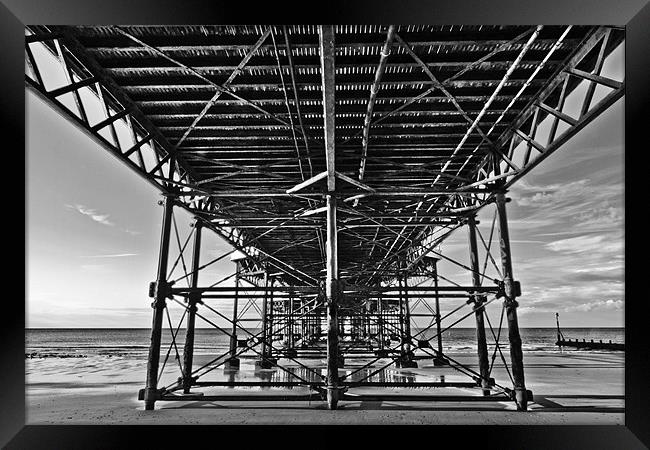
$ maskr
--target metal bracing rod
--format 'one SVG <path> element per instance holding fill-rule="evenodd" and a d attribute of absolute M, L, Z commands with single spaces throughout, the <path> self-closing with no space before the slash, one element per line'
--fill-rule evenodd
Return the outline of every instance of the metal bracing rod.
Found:
<path fill-rule="evenodd" d="M 462 108 L 456 99 L 433 74 L 429 68 L 404 40 L 399 35 L 395 35 L 397 40 L 406 51 L 418 64 L 438 89 L 450 100 L 452 104 L 465 120 L 471 124 L 472 124 L 472 120 Z M 473 131 L 475 131 L 483 138 L 487 138 L 484 132 L 476 125 L 470 127 L 466 134 L 467 135 Z"/>
<path fill-rule="evenodd" d="M 231 239 L 219 229 L 211 226 L 212 224 L 204 219 L 201 220 L 211 225 L 208 227 L 214 231 L 214 232 L 225 240 L 236 249 L 252 257 L 245 248 L 273 230 L 273 228 L 242 244 L 240 244 Z M 304 280 L 303 276 L 317 282 L 317 280 L 310 276 L 295 268 L 289 264 L 269 254 L 258 248 L 257 249 L 259 253 L 265 257 L 261 258 L 264 260 L 268 259 L 273 260 L 269 263 L 286 273 L 286 270 L 276 265 L 281 264 L 287 267 L 294 273 L 290 275 Z M 228 255 L 223 255 L 224 257 Z"/>
<path fill-rule="evenodd" d="M 541 31 L 543 27 L 540 25 L 536 27 L 535 31 L 528 40 L 513 63 L 509 68 L 499 84 L 494 91 L 472 123 L 472 124 L 463 137 L 452 154 L 455 155 L 460 150 L 467 140 L 472 131 L 477 128 L 479 122 L 494 100 L 511 75 L 517 67 Z M 449 164 L 446 164 L 441 171 L 445 171 Z M 487 140 L 487 136 L 483 138 Z M 437 177 L 434 183 L 437 182 Z M 516 167 L 515 170 L 519 170 Z"/>
<path fill-rule="evenodd" d="M 269 27 L 247 53 L 245 56 L 228 78 L 223 84 L 223 88 L 228 88 L 237 75 L 240 74 L 243 68 L 249 61 L 253 55 L 261 46 L 271 32 L 271 28 Z M 174 145 L 177 150 L 188 136 L 195 128 L 200 120 L 206 115 L 209 110 L 219 98 L 224 91 L 218 90 L 187 129 L 182 136 Z"/>
<path fill-rule="evenodd" d="M 484 56 L 477 60 L 469 64 L 452 76 L 441 82 L 442 86 L 446 86 L 464 74 L 468 71 L 473 69 L 496 54 L 506 50 L 531 33 L 534 29 L 530 28 L 511 40 L 500 44 L 494 49 Z M 437 84 L 435 82 L 434 85 L 420 94 L 408 100 L 403 104 L 397 108 L 383 114 L 377 119 L 370 124 L 374 125 L 382 121 L 425 97 L 438 88 Z M 343 141 L 341 145 L 346 143 L 362 134 L 362 131 L 359 132 Z M 416 43 L 411 42 L 414 46 Z"/>
<path fill-rule="evenodd" d="M 487 346 L 483 313 L 484 309 L 480 307 L 486 297 L 479 295 L 474 295 L 474 307 L 476 323 L 477 349 L 479 364 L 479 370 L 481 374 L 483 391 L 484 395 L 489 395 L 489 386 L 488 382 L 489 374 L 488 351 Z M 470 263 L 473 270 L 472 275 L 472 281 L 474 286 L 481 287 L 481 279 L 478 275 L 479 265 L 479 255 L 476 236 L 476 221 L 474 215 L 468 217 L 468 236 L 470 252 Z"/>
<path fill-rule="evenodd" d="M 59 58 L 68 86 L 49 92 L 53 96 L 62 95 L 55 93 L 55 91 L 64 92 L 69 92 L 73 91 L 73 93 L 75 104 L 79 111 L 81 118 L 84 122 L 88 122 L 88 118 L 79 93 L 79 89 L 84 86 L 90 85 L 96 81 L 96 77 L 91 77 L 75 83 L 72 70 L 67 64 L 63 50 L 58 40 L 53 40 L 54 44 L 59 57 Z M 65 91 L 61 91 L 62 88 Z"/>
<path fill-rule="evenodd" d="M 150 50 L 172 63 L 190 72 L 219 91 L 226 93 L 237 100 L 253 108 L 277 122 L 291 128 L 291 125 L 283 120 L 252 102 L 242 97 L 234 92 L 229 88 L 225 88 L 204 76 L 196 70 L 176 60 L 157 48 L 146 43 L 117 26 L 112 26 L 113 29 L 122 35 Z"/>
<path fill-rule="evenodd" d="M 197 303 L 201 302 L 201 292 L 192 292 L 188 298 L 188 317 L 183 359 L 184 366 L 183 389 L 185 393 L 189 393 L 192 381 L 190 375 L 192 371 L 195 330 L 195 320 L 197 308 Z M 194 237 L 192 261 L 192 270 L 193 274 L 191 278 L 190 286 L 195 289 L 198 285 L 199 272 L 198 269 L 200 257 L 201 237 L 201 232 L 202 226 L 200 221 L 196 220 L 194 226 L 195 237 Z"/>
<path fill-rule="evenodd" d="M 262 337 L 261 342 L 263 347 L 262 352 L 257 352 L 253 347 L 255 346 L 248 346 L 246 349 L 252 350 L 265 359 L 269 358 L 272 350 L 280 350 L 273 346 L 271 341 L 268 336 L 270 334 L 270 325 L 267 329 L 267 333 L 265 335 L 264 328 L 256 335 L 237 323 L 237 327 L 252 338 L 256 338 L 261 335 Z M 305 365 L 293 358 L 287 357 L 290 360 L 304 368 L 308 371 L 322 378 L 322 376 L 311 368 Z M 205 307 L 225 320 L 230 322 L 230 319 L 207 305 Z M 316 310 L 321 304 L 316 304 L 309 312 Z M 279 332 L 287 328 L 286 324 L 277 330 Z M 303 317 L 308 313 L 305 313 L 298 317 L 301 318 Z M 272 296 L 273 291 L 270 288 L 269 292 Z M 276 364 L 277 367 L 281 368 L 283 367 Z M 263 348 L 266 346 L 266 350 Z M 240 352 L 236 354 L 242 354 Z M 201 375 L 202 377 L 205 373 Z"/>
<path fill-rule="evenodd" d="M 172 219 L 174 231 L 175 236 L 179 251 L 179 254 L 176 261 L 174 266 L 167 277 L 169 279 L 173 273 L 174 269 L 180 259 L 182 265 L 183 271 L 187 276 L 188 272 L 185 260 L 184 255 L 185 248 L 189 242 L 191 235 L 195 232 L 192 230 L 188 235 L 184 244 L 181 244 L 180 237 L 177 225 L 175 218 L 175 215 L 172 215 Z M 188 287 L 191 285 L 188 279 Z"/>
<path fill-rule="evenodd" d="M 368 147 L 370 127 L 373 114 L 373 109 L 379 88 L 380 82 L 384 72 L 388 56 L 389 56 L 395 31 L 395 25 L 390 25 L 387 32 L 387 37 L 380 54 L 380 60 L 375 74 L 374 81 L 370 89 L 370 97 L 368 102 L 366 114 L 364 119 L 362 145 L 362 150 L 359 173 L 359 181 L 363 180 L 365 172 L 367 151 Z"/>
<path fill-rule="evenodd" d="M 463 308 L 468 304 L 467 301 L 465 301 L 457 307 L 443 316 L 439 318 L 435 318 L 433 322 L 432 322 L 426 327 L 422 329 L 413 336 L 413 339 L 423 334 L 431 328 L 434 324 L 437 325 L 437 334 L 433 337 L 436 337 L 442 333 L 442 330 L 440 329 L 440 325 L 443 320 L 451 316 Z M 439 342 L 439 348 L 443 348 L 442 347 Z M 433 338 L 427 339 L 429 340 L 434 339 Z"/>
<path fill-rule="evenodd" d="M 280 60 L 277 46 L 275 38 L 275 34 L 271 28 L 271 36 L 279 74 L 281 82 L 284 99 L 291 128 L 291 131 L 296 153 L 296 158 L 300 174 L 303 181 L 306 179 L 303 168 L 302 159 L 299 148 L 297 136 L 292 114 L 289 104 L 289 102 L 286 85 Z M 304 129 L 301 129 L 304 134 Z"/>
<path fill-rule="evenodd" d="M 517 308 L 518 304 L 515 298 L 518 294 L 513 276 L 512 263 L 506 209 L 505 205 L 506 201 L 505 194 L 503 191 L 496 193 L 496 203 L 499 225 L 501 260 L 504 278 L 505 301 L 510 347 L 511 362 L 514 381 L 514 388 L 518 410 L 527 410 L 527 394 L 525 385 L 523 361 L 522 343 L 519 331 L 517 313 Z"/>
<path fill-rule="evenodd" d="M 120 105 L 122 109 L 127 109 L 132 118 L 136 120 L 141 127 L 155 138 L 155 142 L 168 153 L 175 154 L 175 149 L 166 139 L 159 129 L 153 125 L 149 119 L 142 112 L 139 108 L 123 91 L 106 71 L 87 51 L 74 37 L 71 27 L 60 27 L 63 31 L 59 40 L 64 45 L 86 72 L 97 78 L 100 82 L 115 99 Z M 196 175 L 191 167 L 190 167 L 179 157 L 179 165 L 186 173 L 181 179 L 187 176 L 196 179 Z M 165 186 L 154 183 L 158 188 L 167 192 L 171 191 Z M 135 169 L 140 172 L 143 170 L 139 167 Z M 152 146 L 157 153 L 155 146 Z"/>
<path fill-rule="evenodd" d="M 310 171 L 310 177 L 313 177 L 313 168 L 310 153 L 309 146 L 304 127 L 300 107 L 300 102 L 298 96 L 298 91 L 295 79 L 295 71 L 293 61 L 292 50 L 289 39 L 289 35 L 287 27 L 283 25 L 283 33 L 285 41 L 289 70 L 292 86 L 292 90 L 299 124 L 303 138 L 308 163 Z"/>
<path fill-rule="evenodd" d="M 185 373 L 183 368 L 181 365 L 180 356 L 177 349 L 176 344 L 176 336 L 177 336 L 183 321 L 187 313 L 187 309 L 183 314 L 180 319 L 176 330 L 174 330 L 171 321 L 168 308 L 165 309 L 172 340 L 168 348 L 161 368 L 158 375 L 157 379 L 159 384 L 163 374 L 166 364 L 171 353 L 172 348 L 176 348 L 176 359 L 179 365 L 182 376 L 181 382 L 185 377 Z"/>
<path fill-rule="evenodd" d="M 600 75 L 603 65 L 605 57 L 605 52 L 609 38 L 611 33 L 611 29 L 609 27 L 605 32 L 594 69 L 593 69 L 592 73 L 596 75 Z M 595 92 L 596 86 L 596 82 L 592 80 L 589 84 L 588 88 L 582 108 L 581 107 L 580 117 L 584 116 L 588 111 Z"/>
<path fill-rule="evenodd" d="M 192 375 L 196 375 L 197 373 L 218 360 L 227 356 L 231 355 L 230 350 L 228 351 L 200 367 L 192 372 Z M 250 336 L 250 338 L 256 340 L 263 334 L 263 330 L 262 330 L 256 334 L 251 333 L 246 329 L 238 325 L 240 329 Z M 229 333 L 218 326 L 208 319 L 197 313 L 197 316 L 219 330 L 230 336 Z M 252 346 L 247 346 L 241 351 L 237 352 L 236 357 L 250 349 L 254 351 L 253 347 L 260 344 L 261 340 Z M 315 304 L 313 308 L 297 317 L 298 319 L 303 318 L 322 304 Z M 231 321 L 227 317 L 223 315 L 206 305 L 207 308 L 227 321 Z M 172 299 L 178 304 L 186 310 L 187 306 L 175 299 Z M 216 366 L 197 376 L 195 378 L 202 376 L 219 366 Z M 309 367 L 303 365 L 299 362 L 294 360 L 298 364 L 311 371 Z M 304 304 L 303 307 L 308 306 L 313 300 L 308 303 Z M 320 374 L 312 371 L 316 375 L 320 376 Z M 256 352 L 256 353 L 260 354 L 262 353 Z M 279 330 L 282 331 L 283 328 Z"/>
<path fill-rule="evenodd" d="M 444 355 L 451 367 L 460 372 L 471 377 L 474 375 L 479 381 L 482 377 L 481 374 L 460 363 L 454 359 Z M 341 381 L 359 372 L 383 358 L 375 358 L 374 360 L 355 370 L 341 378 Z M 396 362 L 394 359 L 382 366 L 378 369 L 358 381 L 366 380 L 385 369 Z M 506 392 L 507 392 L 507 388 L 495 383 L 494 386 L 499 388 Z M 425 349 L 420 349 L 430 356 L 436 357 L 439 355 L 432 354 Z M 386 322 L 387 325 L 397 329 L 397 327 L 390 322 Z M 399 344 L 389 350 L 395 350 L 401 345 Z M 458 321 L 451 326 L 442 331 L 447 330 L 457 323 Z M 413 341 L 414 337 L 409 336 L 409 340 Z M 470 314 L 465 317 L 467 317 L 472 314 Z M 352 385 L 355 383 L 349 383 Z"/>
<path fill-rule="evenodd" d="M 185 379 L 185 375 L 184 368 L 181 361 L 181 355 L 180 355 L 176 341 L 176 337 L 178 334 L 184 318 L 186 314 L 186 311 L 181 318 L 175 330 L 174 330 L 169 312 L 169 308 L 166 308 L 165 310 L 167 321 L 172 339 L 171 340 L 170 347 L 167 353 L 166 358 L 167 359 L 171 353 L 171 349 L 173 346 L 176 356 L 176 360 L 178 364 L 181 374 L 181 380 Z M 164 363 L 163 367 L 160 372 L 159 377 L 159 381 L 163 374 L 164 368 Z"/>
<path fill-rule="evenodd" d="M 176 196 L 183 197 L 196 195 L 214 198 L 251 198 L 256 199 L 272 197 L 285 198 L 298 198 L 307 200 L 314 198 L 322 198 L 328 193 L 324 192 L 301 192 L 300 194 L 288 193 L 284 190 L 241 189 L 235 190 L 210 191 L 193 185 L 171 181 L 165 178 L 159 177 L 162 179 L 180 187 L 190 189 L 189 191 L 179 191 Z M 363 192 L 362 197 L 389 197 L 428 196 L 448 196 L 452 194 L 467 196 L 474 194 L 489 193 L 489 189 L 468 189 L 464 187 L 456 189 L 452 188 L 443 190 L 439 189 L 423 188 L 413 189 L 409 188 L 377 189 L 372 192 Z M 339 197 L 344 197 L 358 194 L 358 191 L 352 191 L 340 190 L 335 194 Z"/>
<path fill-rule="evenodd" d="M 196 375 L 196 373 L 204 368 L 220 359 L 231 355 L 230 351 L 227 352 L 214 359 L 200 368 L 195 371 L 192 375 L 195 375 L 195 380 L 203 376 L 219 367 L 224 361 L 216 366 L 214 366 L 206 371 L 199 375 Z M 304 382 L 308 385 L 312 385 L 312 383 L 306 380 L 292 372 L 280 365 L 275 366 L 292 376 Z M 254 347 L 259 344 L 256 344 L 252 346 L 247 346 L 241 350 L 237 352 L 235 356 L 238 356 L 247 351 L 251 350 L 255 353 L 261 356 L 265 356 L 261 352 L 257 351 Z M 242 329 L 255 338 L 261 334 L 261 332 L 255 335 L 242 328 Z M 303 365 L 297 361 L 293 360 L 307 370 L 312 370 L 308 367 Z M 320 374 L 312 371 L 315 375 L 320 376 Z M 168 391 L 171 385 L 164 389 Z M 184 305 L 178 302 L 182 306 L 184 307 Z M 206 320 L 202 316 L 198 316 Z"/>
<path fill-rule="evenodd" d="M 565 75 L 561 90 L 557 105 L 555 109 L 557 111 L 561 111 L 564 107 L 564 105 L 567 93 L 567 90 L 570 79 L 567 75 L 566 77 Z M 555 116 L 551 125 L 548 138 L 546 144 L 547 147 L 552 143 L 555 138 L 560 118 L 557 116 Z M 510 139 L 514 141 L 514 137 Z"/>
<path fill-rule="evenodd" d="M 289 71 L 292 85 L 292 89 L 297 116 L 304 143 L 307 162 L 308 161 L 310 177 L 314 176 L 308 141 L 303 123 L 295 77 L 295 72 L 293 62 L 292 51 L 289 40 L 288 30 L 286 26 L 283 26 L 283 32 L 286 48 L 287 57 L 289 65 Z M 324 262 L 325 259 L 325 245 L 323 235 L 320 229 L 315 231 L 318 238 L 319 248 Z M 286 95 L 286 88 L 284 85 L 284 80 L 282 80 L 283 88 Z M 289 109 L 289 103 L 287 99 L 287 109 Z M 291 113 L 289 110 L 289 116 L 291 119 Z M 282 76 L 282 71 L 280 71 L 280 75 Z M 278 57 L 277 55 L 279 65 L 279 54 Z M 277 47 L 276 49 L 276 56 L 277 54 Z"/>
<path fill-rule="evenodd" d="M 502 328 L 505 309 L 505 306 L 502 306 L 499 323 L 498 333 L 495 336 L 494 330 L 488 315 L 487 311 L 485 311 L 485 317 L 487 320 L 490 330 L 495 342 L 495 347 L 491 358 L 491 362 L 489 370 L 490 375 L 494 366 L 494 362 L 496 358 L 496 353 L 498 352 L 510 379 L 514 383 L 512 375 L 508 366 L 504 355 L 499 344 L 501 336 L 501 332 Z"/>
<path fill-rule="evenodd" d="M 564 83 L 558 109 L 562 108 L 566 91 L 567 77 L 567 71 L 573 68 L 582 61 L 585 57 L 600 41 L 606 32 L 607 27 L 599 27 L 583 40 L 580 47 L 571 57 L 567 64 L 557 70 L 551 81 L 547 84 L 539 94 L 524 107 L 522 111 L 507 129 L 503 131 L 497 141 L 497 146 L 500 147 L 504 146 L 512 136 L 515 130 L 523 125 L 534 111 L 535 106 L 535 102 L 542 101 L 550 95 L 556 88 L 559 84 Z M 505 187 L 509 186 L 531 168 L 540 162 L 536 160 L 524 168 L 514 179 L 508 182 Z M 552 124 L 549 136 L 549 146 L 556 131 L 557 124 Z M 476 172 L 482 168 L 487 163 L 487 159 L 477 167 Z M 592 118 L 598 115 L 600 113 L 595 113 Z M 566 131 L 563 136 L 568 135 Z"/>
<path fill-rule="evenodd" d="M 471 294 L 498 293 L 500 290 L 498 286 L 491 287 L 479 286 L 441 286 L 437 287 L 427 286 L 412 286 L 410 290 L 422 296 L 442 292 L 465 292 Z M 371 294 L 380 293 L 397 296 L 400 290 L 398 286 L 393 287 L 389 286 L 377 287 L 347 285 L 341 292 L 345 294 L 350 293 Z M 186 295 L 195 292 L 200 292 L 204 294 L 210 292 L 224 293 L 224 298 L 228 298 L 235 290 L 235 287 L 230 287 L 222 286 L 220 287 L 199 287 L 193 288 L 173 287 L 168 290 L 175 295 Z M 291 291 L 306 294 L 317 294 L 322 292 L 318 286 L 308 286 L 293 285 L 287 286 L 268 287 L 266 290 L 273 290 L 279 298 L 288 296 Z M 239 286 L 240 299 L 247 295 L 255 296 L 255 293 L 265 290 L 263 287 L 253 286 Z M 401 275 L 400 271 L 391 273 L 396 276 Z M 440 274 L 439 278 L 444 278 Z"/>
<path fill-rule="evenodd" d="M 440 253 L 436 251 L 431 249 L 430 252 L 433 253 L 441 258 L 446 260 L 450 262 L 471 272 L 481 278 L 486 278 L 497 283 L 499 280 L 492 278 L 488 276 L 483 273 L 479 272 L 472 268 Z"/>
<path fill-rule="evenodd" d="M 483 271 L 480 273 L 485 273 L 487 268 L 487 264 L 488 260 L 491 261 L 499 277 L 503 277 L 503 276 L 494 259 L 490 251 L 492 240 L 494 228 L 494 221 L 493 226 L 491 231 L 489 240 L 489 244 L 486 244 L 484 239 L 479 229 L 476 227 L 476 231 L 486 251 L 486 258 L 484 264 Z M 496 220 L 496 213 L 495 218 Z"/>
<path fill-rule="evenodd" d="M 559 38 L 547 53 L 543 60 L 538 65 L 520 89 L 515 95 L 490 128 L 487 133 L 488 136 L 497 125 L 505 116 L 505 115 L 519 98 L 520 98 L 524 91 L 531 83 L 534 78 L 538 73 L 547 63 L 550 58 L 563 42 L 569 32 L 572 28 L 572 26 L 568 26 Z M 457 173 L 461 172 L 482 143 L 482 141 L 469 156 Z M 515 171 L 520 170 L 514 166 Z M 536 120 L 532 123 L 536 126 Z"/>
<path fill-rule="evenodd" d="M 144 393 L 145 409 L 150 410 L 154 409 L 155 402 L 158 396 L 157 388 L 158 368 L 160 356 L 160 350 L 163 315 L 163 311 L 166 306 L 166 300 L 168 284 L 166 279 L 172 218 L 174 202 L 173 198 L 166 196 L 162 203 L 164 207 L 157 274 L 157 278 L 155 284 L 154 301 L 152 305 L 153 309 L 153 315 L 150 346 L 148 356 L 146 382 Z"/>

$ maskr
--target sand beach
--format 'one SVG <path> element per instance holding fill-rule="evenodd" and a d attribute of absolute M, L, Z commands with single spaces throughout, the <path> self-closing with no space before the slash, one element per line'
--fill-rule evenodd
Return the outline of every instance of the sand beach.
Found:
<path fill-rule="evenodd" d="M 382 388 L 383 393 L 428 394 L 432 401 L 342 401 L 337 411 L 328 411 L 325 401 L 253 401 L 247 402 L 209 401 L 188 401 L 158 402 L 154 411 L 144 411 L 143 402 L 137 400 L 137 391 L 144 386 L 145 360 L 118 354 L 98 354 L 75 358 L 27 357 L 27 379 L 26 390 L 27 424 L 346 424 L 481 424 L 492 425 L 523 424 L 624 425 L 624 354 L 620 352 L 568 351 L 533 351 L 525 353 L 526 383 L 534 396 L 527 412 L 517 412 L 512 401 L 474 401 L 444 402 L 434 400 L 438 395 L 455 395 L 480 396 L 480 390 L 464 388 Z M 386 380 L 429 381 L 444 379 L 451 381 L 469 381 L 466 376 L 449 367 L 434 367 L 430 360 L 420 360 L 418 368 L 401 369 L 389 368 L 382 375 Z M 218 368 L 211 373 L 211 379 L 230 379 L 247 380 L 266 379 L 281 380 L 284 376 L 278 368 L 255 371 L 253 357 L 243 358 L 239 372 Z M 495 379 L 505 386 L 509 385 L 508 375 L 497 359 L 493 372 Z M 465 352 L 449 354 L 454 359 L 475 369 L 475 356 Z M 283 390 L 279 388 L 237 388 L 239 392 L 273 395 Z M 341 375 L 362 365 L 362 361 L 351 361 L 340 371 Z M 314 359 L 305 362 L 315 369 L 324 368 L 324 360 Z M 233 393 L 233 388 L 212 388 L 205 393 Z M 349 392 L 370 393 L 379 388 L 354 388 Z M 307 388 L 292 388 L 287 394 L 309 393 Z M 202 354 L 197 362 L 211 358 L 210 354 Z M 279 360 L 286 368 L 295 363 Z"/>

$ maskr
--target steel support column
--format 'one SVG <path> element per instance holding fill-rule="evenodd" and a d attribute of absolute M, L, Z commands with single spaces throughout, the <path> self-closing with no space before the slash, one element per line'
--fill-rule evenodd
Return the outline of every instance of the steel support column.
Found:
<path fill-rule="evenodd" d="M 446 364 L 448 362 L 444 359 L 443 352 L 442 336 L 441 323 L 441 319 L 439 299 L 438 270 L 437 264 L 438 262 L 438 258 L 431 258 L 433 262 L 434 287 L 435 291 L 435 313 L 437 345 L 437 356 L 433 359 L 434 366 L 438 366 Z"/>
<path fill-rule="evenodd" d="M 505 299 L 504 304 L 506 309 L 509 337 L 512 372 L 514 383 L 515 398 L 517 405 L 517 409 L 523 411 L 527 410 L 527 395 L 524 377 L 522 343 L 518 326 L 516 297 L 519 293 L 514 282 L 506 210 L 506 199 L 504 191 L 498 191 L 495 196 L 499 227 L 501 261 L 504 280 Z"/>
<path fill-rule="evenodd" d="M 188 297 L 188 311 L 185 342 L 184 346 L 183 363 L 183 392 L 186 394 L 190 393 L 192 383 L 192 379 L 191 375 L 192 371 L 195 334 L 195 324 L 197 305 L 201 300 L 201 292 L 191 292 Z M 198 285 L 200 262 L 200 254 L 202 223 L 197 218 L 194 224 L 195 230 L 192 258 L 192 273 L 190 282 L 191 288 L 196 288 Z"/>
<path fill-rule="evenodd" d="M 235 287 L 233 299 L 232 331 L 230 339 L 230 355 L 226 367 L 233 369 L 239 369 L 239 359 L 236 357 L 238 344 L 237 330 L 238 326 L 237 322 L 238 314 L 239 289 L 241 269 L 241 264 L 239 260 L 234 261 L 236 265 L 235 282 Z"/>
<path fill-rule="evenodd" d="M 338 361 L 339 357 L 338 338 L 338 300 L 340 291 L 338 281 L 338 258 L 336 220 L 336 197 L 327 194 L 327 240 L 326 244 L 327 266 L 326 292 L 327 300 L 327 401 L 329 409 L 336 409 L 339 395 L 338 386 Z"/>
<path fill-rule="evenodd" d="M 406 316 L 404 306 L 404 293 L 403 288 L 402 279 L 401 275 L 398 275 L 399 297 L 398 296 L 399 318 L 400 344 L 400 362 L 406 358 L 406 343 L 405 320 Z"/>
<path fill-rule="evenodd" d="M 489 370 L 488 353 L 484 320 L 483 308 L 481 306 L 486 300 L 486 296 L 476 294 L 474 297 L 474 308 L 476 324 L 477 349 L 479 364 L 479 370 L 481 377 L 481 385 L 483 388 L 483 395 L 490 395 L 489 384 Z M 475 216 L 471 215 L 468 219 L 468 233 L 470 252 L 470 264 L 472 271 L 472 281 L 474 286 L 479 287 L 481 283 L 479 268 L 479 256 L 476 235 L 476 223 Z"/>
<path fill-rule="evenodd" d="M 404 331 L 406 335 L 405 350 L 408 356 L 411 352 L 411 324 L 410 322 L 411 318 L 411 314 L 409 302 L 408 287 L 408 274 L 404 273 L 403 277 L 404 307 L 405 312 L 404 325 Z"/>
<path fill-rule="evenodd" d="M 264 365 L 265 358 L 269 357 L 268 352 L 269 348 L 268 341 L 270 333 L 268 327 L 268 306 L 269 284 L 268 267 L 265 267 L 264 276 L 264 295 L 262 305 L 262 347 L 261 351 L 262 355 L 262 359 L 261 363 Z"/>
<path fill-rule="evenodd" d="M 170 237 L 174 200 L 172 196 L 165 196 L 165 199 L 161 203 L 164 207 L 160 246 L 157 277 L 153 294 L 154 300 L 152 304 L 153 310 L 153 315 L 151 335 L 147 366 L 146 384 L 144 391 L 145 410 L 153 410 L 158 396 L 157 386 L 162 329 L 162 325 L 168 290 L 167 275 Z"/>

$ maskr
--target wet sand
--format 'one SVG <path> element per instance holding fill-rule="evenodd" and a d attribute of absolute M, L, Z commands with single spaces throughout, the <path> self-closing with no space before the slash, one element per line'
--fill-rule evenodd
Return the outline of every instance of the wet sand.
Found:
<path fill-rule="evenodd" d="M 144 365 L 125 359 L 115 358 L 101 366 L 86 358 L 76 361 L 63 373 L 44 360 L 28 360 L 27 424 L 347 424 L 573 424 L 624 425 L 624 353 L 572 351 L 566 353 L 550 352 L 531 352 L 524 355 L 526 383 L 534 396 L 527 412 L 517 412 L 512 401 L 462 402 L 435 401 L 437 395 L 457 395 L 480 396 L 480 390 L 469 388 L 354 388 L 349 393 L 393 393 L 431 395 L 431 401 L 341 401 L 338 411 L 328 411 L 324 401 L 261 401 L 239 402 L 217 401 L 190 401 L 156 402 L 156 411 L 144 411 L 142 402 L 137 400 L 137 391 L 143 387 Z M 471 381 L 468 377 L 449 367 L 434 367 L 430 360 L 420 360 L 418 369 L 387 369 L 383 375 L 386 381 L 439 381 L 441 376 L 447 381 Z M 253 360 L 243 360 L 239 373 L 217 369 L 204 379 L 258 380 L 263 377 L 281 381 L 279 368 L 253 373 Z M 278 388 L 212 388 L 203 392 L 231 394 L 236 392 L 272 395 L 282 392 L 289 394 L 309 393 L 307 388 L 282 389 Z M 501 386 L 512 387 L 507 372 L 497 358 L 492 375 Z M 475 356 L 470 354 L 450 354 L 451 357 L 476 369 Z M 361 362 L 349 361 L 340 375 L 361 366 Z M 312 360 L 307 362 L 313 368 L 322 368 L 322 360 Z M 291 366 L 282 359 L 279 364 Z"/>

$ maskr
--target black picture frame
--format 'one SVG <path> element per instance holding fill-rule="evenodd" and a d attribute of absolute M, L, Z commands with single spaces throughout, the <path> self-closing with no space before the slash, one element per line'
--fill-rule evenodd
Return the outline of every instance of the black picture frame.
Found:
<path fill-rule="evenodd" d="M 268 2 L 262 5 L 243 2 L 144 0 L 58 0 L 3 0 L 0 9 L 2 99 L 0 105 L 5 146 L 3 150 L 5 174 L 26 175 L 24 147 L 25 88 L 24 79 L 24 24 L 116 24 L 229 23 L 389 23 L 476 24 L 605 24 L 626 26 L 625 165 L 625 230 L 627 242 L 645 242 L 639 230 L 645 220 L 633 213 L 643 214 L 646 206 L 641 202 L 642 158 L 647 151 L 647 124 L 650 101 L 650 3 L 646 0 L 517 0 L 363 1 L 325 1 L 294 5 Z M 640 283 L 640 272 L 646 270 L 642 259 L 641 245 L 628 246 L 625 259 L 625 340 L 625 426 L 548 426 L 396 427 L 392 429 L 369 427 L 343 435 L 331 427 L 302 427 L 288 431 L 336 445 L 356 435 L 367 444 L 373 440 L 380 442 L 388 431 L 403 445 L 439 445 L 442 436 L 451 437 L 458 445 L 481 448 L 648 448 L 650 444 L 649 389 L 650 353 L 647 349 L 649 308 Z M 0 445 L 13 448 L 157 448 L 178 444 L 193 445 L 199 441 L 212 442 L 217 446 L 231 444 L 223 428 L 163 426 L 25 426 L 24 355 L 25 306 L 19 291 L 5 296 L 5 307 L 12 303 L 16 310 L 5 314 L 0 330 L 2 349 L 0 356 L 3 385 L 0 391 Z M 258 434 L 230 427 L 248 446 L 272 442 L 292 446 L 288 435 L 278 434 L 278 427 L 266 427 Z M 16 235 L 16 207 L 6 202 L 4 221 Z M 16 183 L 5 183 L 6 192 L 15 189 Z M 20 263 L 8 259 L 18 271 Z M 7 192 L 4 197 L 11 200 L 15 195 Z M 20 278 L 7 275 L 7 281 Z M 20 249 L 9 253 L 20 254 Z"/>

